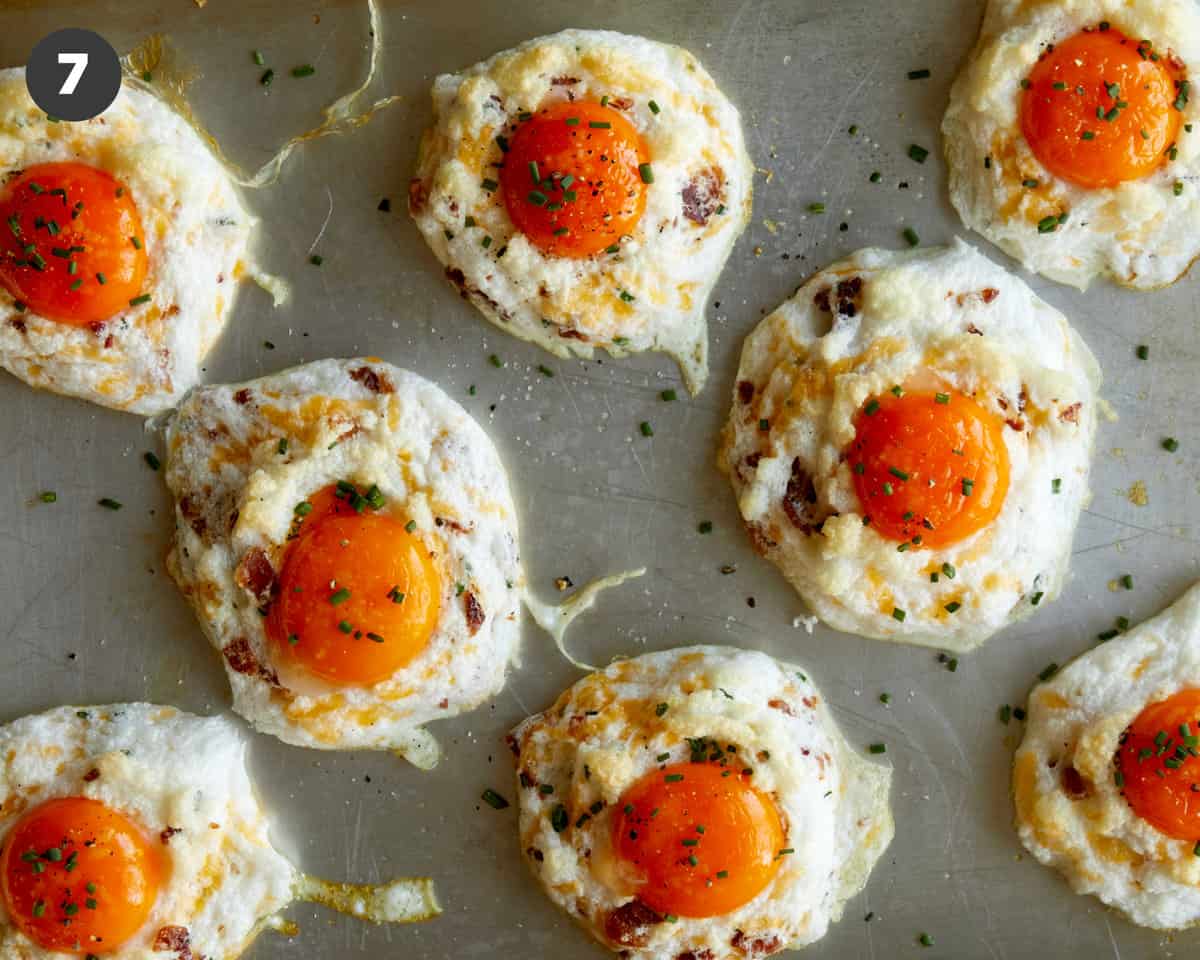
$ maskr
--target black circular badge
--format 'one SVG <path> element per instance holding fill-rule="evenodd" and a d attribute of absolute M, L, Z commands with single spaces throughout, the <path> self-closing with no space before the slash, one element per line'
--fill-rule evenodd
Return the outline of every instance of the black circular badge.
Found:
<path fill-rule="evenodd" d="M 119 59 L 113 47 L 100 35 L 86 29 L 68 28 L 53 32 L 35 46 L 27 64 L 26 81 L 29 93 L 36 105 L 51 116 L 66 121 L 81 121 L 91 119 L 106 110 L 116 98 L 121 84 L 121 69 Z"/>

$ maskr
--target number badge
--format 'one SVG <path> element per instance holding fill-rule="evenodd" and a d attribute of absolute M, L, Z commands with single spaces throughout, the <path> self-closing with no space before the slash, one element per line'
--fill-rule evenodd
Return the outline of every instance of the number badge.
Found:
<path fill-rule="evenodd" d="M 115 100 L 121 86 L 121 69 L 119 59 L 113 47 L 99 34 L 83 29 L 69 28 L 53 32 L 35 46 L 27 64 L 26 81 L 29 94 L 36 104 L 50 116 L 61 120 L 76 121 L 88 120 L 104 112 Z"/>

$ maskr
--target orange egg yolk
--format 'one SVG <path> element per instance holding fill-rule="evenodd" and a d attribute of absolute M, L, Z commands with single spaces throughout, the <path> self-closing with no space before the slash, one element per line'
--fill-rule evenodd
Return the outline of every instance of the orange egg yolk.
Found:
<path fill-rule="evenodd" d="M 1139 817 L 1168 836 L 1187 841 L 1200 841 L 1200 751 L 1200 689 L 1187 689 L 1144 709 L 1132 723 L 1117 753 L 1117 763 L 1123 783 L 1123 792 L 1130 806 Z"/>
<path fill-rule="evenodd" d="M 117 950 L 141 928 L 151 912 L 164 879 L 165 867 L 160 849 L 126 816 L 98 801 L 81 797 L 48 800 L 24 814 L 11 829 L 0 852 L 0 881 L 5 905 L 13 923 L 42 949 L 100 956 Z"/>
<path fill-rule="evenodd" d="M 82 326 L 104 321 L 127 309 L 142 295 L 147 266 L 143 227 L 131 193 L 110 174 L 79 162 L 33 165 L 5 184 L 0 196 L 0 282 L 18 302 L 39 315 L 67 324 Z"/>
<path fill-rule="evenodd" d="M 1004 422 L 967 395 L 953 392 L 892 392 L 868 401 L 855 419 L 855 438 L 846 456 L 864 515 L 881 536 L 915 547 L 945 547 L 959 542 L 991 524 L 1002 508 L 1009 484 L 1009 459 L 1003 436 Z"/>
<path fill-rule="evenodd" d="M 633 231 L 642 216 L 646 201 L 646 186 L 653 176 L 645 146 L 634 126 L 618 111 L 595 103 L 564 102 L 544 109 L 518 125 L 511 139 L 500 173 L 504 202 L 514 225 L 546 255 L 581 259 L 610 248 Z"/>
<path fill-rule="evenodd" d="M 375 489 L 363 492 L 344 482 L 324 489 L 296 508 L 296 521 L 280 573 L 278 594 L 267 615 L 267 631 L 280 657 L 327 681 L 348 685 L 368 685 L 387 679 L 423 651 L 438 622 L 441 600 L 440 577 L 427 548 L 403 519 L 380 511 Z"/>
<path fill-rule="evenodd" d="M 1187 104 L 1188 86 L 1173 58 L 1156 53 L 1147 41 L 1135 41 L 1112 28 L 1085 31 L 1050 49 L 1034 67 L 1021 99 L 1020 116 L 1023 135 L 1036 157 L 1054 175 L 1084 188 L 1104 188 L 1144 177 L 1158 168 L 1178 140 L 1182 107 Z"/>
<path fill-rule="evenodd" d="M 746 773 L 714 763 L 684 762 L 645 775 L 622 795 L 613 823 L 613 846 L 619 858 L 643 879 L 637 898 L 661 914 L 688 917 L 710 917 L 729 913 L 756 897 L 775 876 L 785 852 L 785 832 L 777 807 L 770 796 L 752 786 Z"/>

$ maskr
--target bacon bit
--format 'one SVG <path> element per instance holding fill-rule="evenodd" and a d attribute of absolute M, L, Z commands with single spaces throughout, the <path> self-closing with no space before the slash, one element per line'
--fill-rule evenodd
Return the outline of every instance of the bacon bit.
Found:
<path fill-rule="evenodd" d="M 544 855 L 542 851 L 535 847 L 529 847 L 526 852 L 529 857 L 539 863 L 544 862 Z"/>
<path fill-rule="evenodd" d="M 1010 428 L 1017 432 L 1022 432 L 1025 426 L 1024 421 L 1017 419 L 1007 419 L 1005 422 Z"/>
<path fill-rule="evenodd" d="M 248 550 L 238 565 L 235 572 L 235 579 L 239 586 L 249 591 L 261 605 L 267 602 L 273 597 L 276 586 L 276 573 L 266 552 L 258 547 Z"/>
<path fill-rule="evenodd" d="M 731 941 L 731 946 L 745 956 L 753 958 L 764 957 L 777 952 L 783 948 L 783 944 L 779 936 L 773 934 L 751 939 L 747 937 L 741 930 L 737 930 Z"/>
<path fill-rule="evenodd" d="M 812 478 L 804 468 L 799 457 L 793 460 L 790 477 L 782 503 L 783 509 L 791 523 L 804 534 L 808 535 L 821 528 L 826 518 L 817 506 L 817 492 Z"/>
<path fill-rule="evenodd" d="M 633 101 L 624 97 L 611 97 L 608 102 L 608 107 L 622 111 L 627 111 L 633 107 Z"/>
<path fill-rule="evenodd" d="M 463 595 L 464 606 L 470 635 L 474 636 L 483 624 L 485 619 L 485 612 L 472 591 L 465 591 Z"/>
<path fill-rule="evenodd" d="M 679 954 L 675 960 L 714 960 L 715 956 L 711 950 L 705 948 L 698 952 L 694 951 L 689 951 Z"/>
<path fill-rule="evenodd" d="M 763 452 L 756 452 L 746 456 L 743 461 L 746 466 L 751 469 L 757 469 L 758 466 L 763 456 Z"/>
<path fill-rule="evenodd" d="M 837 312 L 840 316 L 855 317 L 859 308 L 863 282 L 861 277 L 856 276 L 841 281 L 837 284 L 836 295 L 838 299 Z"/>
<path fill-rule="evenodd" d="M 359 383 L 369 392 L 377 394 L 394 394 L 395 388 L 389 377 L 384 373 L 380 373 L 367 366 L 350 371 L 349 375 L 351 379 Z"/>
<path fill-rule="evenodd" d="M 1077 402 L 1065 408 L 1060 412 L 1059 417 L 1060 421 L 1076 424 L 1082 407 L 1082 402 Z"/>
<path fill-rule="evenodd" d="M 612 942 L 622 946 L 637 947 L 645 945 L 649 938 L 650 928 L 663 922 L 663 918 L 654 910 L 639 900 L 634 899 L 611 911 L 605 919 L 604 926 L 605 937 Z"/>
<path fill-rule="evenodd" d="M 447 709 L 449 704 L 448 698 L 444 697 L 438 702 L 438 709 Z"/>
<path fill-rule="evenodd" d="M 769 550 L 773 549 L 778 546 L 778 542 L 768 535 L 763 527 L 757 524 L 747 523 L 746 526 L 747 532 L 756 551 L 761 555 L 766 556 Z"/>
<path fill-rule="evenodd" d="M 409 208 L 411 213 L 415 215 L 423 211 L 428 201 L 428 191 L 424 181 L 420 178 L 414 178 L 410 180 L 408 193 L 409 195 Z"/>
<path fill-rule="evenodd" d="M 1001 409 L 1007 411 L 1009 406 L 1008 401 L 1002 396 L 997 398 L 997 402 Z"/>
<path fill-rule="evenodd" d="M 528 789 L 533 788 L 538 786 L 538 782 L 531 774 L 524 770 L 519 771 L 519 782 L 522 787 Z"/>
<path fill-rule="evenodd" d="M 233 396 L 235 402 L 240 405 L 246 405 L 252 400 L 252 392 L 247 388 L 242 388 L 236 392 Z"/>
<path fill-rule="evenodd" d="M 95 321 L 88 324 L 88 329 L 94 336 L 98 337 L 102 335 L 106 328 L 106 321 Z"/>
<path fill-rule="evenodd" d="M 103 344 L 103 349 L 111 349 L 115 343 L 115 339 L 113 335 L 109 333 L 106 337 Z"/>
<path fill-rule="evenodd" d="M 478 305 L 495 314 L 496 318 L 505 323 L 512 321 L 511 314 L 502 308 L 498 302 L 479 289 L 468 285 L 465 275 L 461 269 L 449 267 L 444 271 L 447 279 L 459 289 L 461 296 L 465 299 L 475 301 Z"/>
<path fill-rule="evenodd" d="M 816 697 L 812 696 L 807 696 L 801 699 L 803 704 L 807 709 L 812 710 L 816 708 L 818 701 Z"/>
<path fill-rule="evenodd" d="M 578 84 L 580 82 L 579 78 L 564 75 L 552 78 L 551 80 L 551 84 L 557 86 L 570 86 Z"/>
<path fill-rule="evenodd" d="M 721 204 L 724 182 L 724 175 L 722 169 L 714 166 L 698 173 L 690 179 L 681 192 L 683 213 L 686 218 L 700 226 L 706 225 L 710 218 Z"/>
<path fill-rule="evenodd" d="M 514 756 L 519 756 L 520 752 L 520 745 L 514 735 L 510 733 L 505 736 L 505 741 L 509 747 Z"/>
<path fill-rule="evenodd" d="M 748 404 L 752 401 L 755 394 L 755 386 L 751 381 L 745 380 L 740 380 L 737 385 L 738 398 L 742 404 Z"/>
<path fill-rule="evenodd" d="M 173 952 L 177 954 L 178 960 L 192 960 L 193 956 L 191 949 L 189 929 L 182 926 L 164 926 L 157 931 L 152 948 L 154 952 Z"/>
<path fill-rule="evenodd" d="M 473 522 L 469 527 L 462 524 L 455 520 L 448 518 L 437 517 L 434 524 L 439 527 L 445 526 L 457 533 L 464 534 L 470 533 L 474 528 Z"/>
<path fill-rule="evenodd" d="M 966 328 L 966 332 L 969 334 L 984 336 L 983 332 L 972 323 L 969 323 Z"/>
<path fill-rule="evenodd" d="M 588 339 L 584 333 L 572 328 L 559 327 L 557 331 L 559 337 L 563 338 L 580 340 L 586 342 Z"/>
<path fill-rule="evenodd" d="M 773 709 L 779 710 L 789 717 L 795 717 L 796 715 L 790 705 L 783 699 L 776 698 L 768 701 L 768 706 Z"/>
<path fill-rule="evenodd" d="M 1061 770 L 1061 780 L 1064 791 L 1073 799 L 1080 799 L 1088 795 L 1090 791 L 1087 783 L 1083 777 L 1073 765 L 1069 764 Z"/>
<path fill-rule="evenodd" d="M 182 832 L 182 829 L 169 826 L 160 832 L 160 840 L 164 845 L 169 844 L 172 837 Z"/>
<path fill-rule="evenodd" d="M 1018 395 L 1018 410 L 1023 413 L 1026 408 L 1028 397 L 1026 389 L 1023 385 L 1021 390 Z"/>
<path fill-rule="evenodd" d="M 96 768 L 91 768 L 83 777 L 84 782 L 93 782 L 101 777 L 100 771 Z"/>
<path fill-rule="evenodd" d="M 188 522 L 197 536 L 204 537 L 207 527 L 206 519 L 201 515 L 201 511 L 190 495 L 183 495 L 178 504 L 180 512 Z"/>
<path fill-rule="evenodd" d="M 19 318 L 11 318 L 9 322 L 12 327 L 19 333 L 24 334 L 28 331 L 25 322 Z"/>
<path fill-rule="evenodd" d="M 244 675 L 256 677 L 274 686 L 280 686 L 277 674 L 260 663 L 246 638 L 238 638 L 224 647 L 222 653 L 231 668 L 236 672 Z"/>
<path fill-rule="evenodd" d="M 830 288 L 825 288 L 817 292 L 814 298 L 814 303 L 822 312 L 831 313 L 832 309 L 830 297 L 831 292 Z"/>
<path fill-rule="evenodd" d="M 970 302 L 979 301 L 986 305 L 991 303 L 999 296 L 1000 292 L 998 289 L 989 287 L 977 292 L 959 293 L 956 298 L 957 305 L 961 307 Z M 949 298 L 951 294 L 946 295 Z"/>

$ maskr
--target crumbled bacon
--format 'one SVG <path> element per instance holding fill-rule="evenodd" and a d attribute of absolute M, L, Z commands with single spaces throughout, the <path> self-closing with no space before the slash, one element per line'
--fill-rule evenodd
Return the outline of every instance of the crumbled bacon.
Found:
<path fill-rule="evenodd" d="M 483 624 L 485 619 L 485 612 L 472 591 L 466 591 L 463 595 L 464 606 L 470 635 L 474 636 Z"/>
<path fill-rule="evenodd" d="M 1082 402 L 1077 402 L 1068 406 L 1061 411 L 1058 418 L 1063 422 L 1078 423 L 1079 416 L 1082 406 Z"/>
<path fill-rule="evenodd" d="M 428 201 L 428 192 L 424 181 L 420 178 L 414 178 L 410 180 L 408 195 L 409 193 L 409 208 L 411 213 L 415 215 L 422 211 Z"/>
<path fill-rule="evenodd" d="M 96 780 L 101 776 L 100 771 L 96 768 L 91 768 L 88 772 L 84 774 L 83 779 L 86 782 L 92 782 Z"/>
<path fill-rule="evenodd" d="M 573 339 L 587 342 L 588 337 L 580 331 L 573 328 L 559 327 L 557 331 L 558 336 L 562 338 Z"/>
<path fill-rule="evenodd" d="M 654 910 L 639 900 L 634 899 L 611 911 L 605 919 L 604 930 L 607 939 L 622 946 L 632 947 L 643 946 L 649 940 L 649 928 L 662 922 L 662 917 Z"/>
<path fill-rule="evenodd" d="M 634 104 L 631 99 L 623 97 L 609 97 L 608 106 L 612 108 L 623 111 L 627 111 L 632 108 Z"/>
<path fill-rule="evenodd" d="M 368 366 L 364 366 L 349 372 L 350 378 L 359 383 L 369 392 L 379 394 L 387 394 L 394 393 L 395 389 L 394 385 L 386 373 L 381 373 Z"/>
<path fill-rule="evenodd" d="M 177 956 L 177 960 L 192 960 L 193 955 L 191 949 L 189 929 L 182 926 L 173 925 L 163 927 L 158 930 L 153 943 L 152 949 L 156 952 L 174 952 Z"/>
<path fill-rule="evenodd" d="M 696 174 L 690 179 L 681 192 L 683 213 L 686 218 L 703 227 L 722 204 L 724 177 L 723 171 L 718 167 L 711 167 Z"/>
<path fill-rule="evenodd" d="M 731 946 L 746 957 L 755 958 L 765 957 L 779 951 L 784 947 L 780 937 L 772 934 L 751 939 L 738 929 L 731 940 Z"/>
<path fill-rule="evenodd" d="M 465 534 L 470 532 L 475 525 L 465 526 L 457 521 L 449 518 L 437 517 L 434 524 L 439 527 L 448 527 L 456 533 Z"/>
<path fill-rule="evenodd" d="M 1081 799 L 1089 793 L 1088 785 L 1084 778 L 1073 765 L 1069 764 L 1061 770 L 1061 780 L 1064 791 L 1074 799 Z"/>
<path fill-rule="evenodd" d="M 236 568 L 235 577 L 237 584 L 252 594 L 258 603 L 263 604 L 271 600 L 276 588 L 276 572 L 266 552 L 259 547 L 249 549 Z"/>
<path fill-rule="evenodd" d="M 178 506 L 180 512 L 190 525 L 197 536 L 203 537 L 207 528 L 207 523 L 196 503 L 190 495 L 185 495 L 180 498 Z"/>
<path fill-rule="evenodd" d="M 278 675 L 263 665 L 258 659 L 246 638 L 238 638 L 225 646 L 222 652 L 231 669 L 240 674 L 256 677 L 274 686 L 279 686 Z"/>
<path fill-rule="evenodd" d="M 779 698 L 775 698 L 768 701 L 768 707 L 778 710 L 790 717 L 794 717 L 796 715 L 788 702 Z"/>
<path fill-rule="evenodd" d="M 782 504 L 785 513 L 794 526 L 805 534 L 809 534 L 820 528 L 825 518 L 817 507 L 817 492 L 811 475 L 805 470 L 799 457 L 793 460 L 790 477 L 785 492 Z"/>
<path fill-rule="evenodd" d="M 182 829 L 171 826 L 168 826 L 160 832 L 160 840 L 164 845 L 169 844 L 172 837 L 182 832 Z"/>
<path fill-rule="evenodd" d="M 983 336 L 983 331 L 981 330 L 972 323 L 969 323 L 966 328 L 966 332 L 969 334 Z"/>
<path fill-rule="evenodd" d="M 755 386 L 751 381 L 745 380 L 740 380 L 737 385 L 738 398 L 742 404 L 749 404 L 753 399 L 755 392 Z"/>
<path fill-rule="evenodd" d="M 551 80 L 551 84 L 557 86 L 569 86 L 578 84 L 580 82 L 579 78 L 564 75 L 552 78 Z"/>
<path fill-rule="evenodd" d="M 24 334 L 28 331 L 24 320 L 17 318 L 11 318 L 9 322 L 12 327 L 19 333 Z"/>

